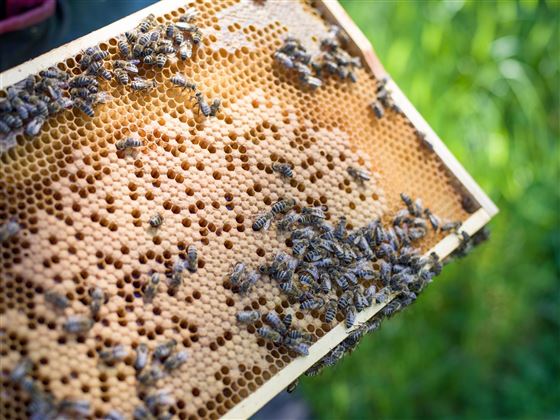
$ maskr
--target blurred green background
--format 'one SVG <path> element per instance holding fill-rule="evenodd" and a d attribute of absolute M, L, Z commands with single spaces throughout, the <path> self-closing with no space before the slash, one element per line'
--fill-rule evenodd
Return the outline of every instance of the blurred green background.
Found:
<path fill-rule="evenodd" d="M 451 264 L 409 309 L 383 324 L 382 330 L 364 339 L 357 351 L 319 377 L 302 380 L 303 393 L 317 418 L 535 418 L 560 418 L 560 382 L 559 191 L 559 120 L 560 2 L 551 1 L 437 1 L 340 1 L 371 42 L 388 72 L 461 162 L 502 210 L 491 224 L 492 239 L 465 259 Z"/>

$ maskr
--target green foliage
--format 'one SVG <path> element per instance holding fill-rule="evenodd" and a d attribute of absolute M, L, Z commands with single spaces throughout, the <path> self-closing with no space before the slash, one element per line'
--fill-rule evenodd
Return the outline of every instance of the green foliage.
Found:
<path fill-rule="evenodd" d="M 349 0 L 341 2 L 372 43 L 387 70 L 460 161 L 502 210 L 492 224 L 492 239 L 463 260 L 450 264 L 412 307 L 385 323 L 381 330 L 365 340 L 354 354 L 320 377 L 303 380 L 303 391 L 318 418 L 485 418 L 508 417 L 543 418 L 560 416 L 560 297 L 559 164 L 559 61 L 559 3 L 554 1 L 490 2 L 435 1 L 431 2 L 372 2 Z"/>

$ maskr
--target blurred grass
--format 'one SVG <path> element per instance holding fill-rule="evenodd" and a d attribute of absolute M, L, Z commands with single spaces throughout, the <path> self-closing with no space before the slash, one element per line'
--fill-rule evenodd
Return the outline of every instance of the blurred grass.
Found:
<path fill-rule="evenodd" d="M 559 1 L 437 2 L 390 1 L 376 2 L 341 0 L 345 8 L 372 43 L 388 72 L 462 163 L 500 207 L 501 212 L 492 224 L 492 239 L 467 258 L 450 265 L 411 308 L 386 323 L 379 332 L 363 340 L 359 350 L 319 377 L 304 380 L 301 387 L 317 418 L 333 419 L 392 418 L 560 418 L 560 254 L 559 119 L 560 5 Z"/>

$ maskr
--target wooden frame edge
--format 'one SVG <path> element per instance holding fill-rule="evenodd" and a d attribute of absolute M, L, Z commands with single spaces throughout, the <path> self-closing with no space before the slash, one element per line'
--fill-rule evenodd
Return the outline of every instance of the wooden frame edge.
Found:
<path fill-rule="evenodd" d="M 241 401 L 221 418 L 230 420 L 245 419 L 252 415 L 285 388 L 343 340 L 360 324 L 367 321 L 385 306 L 387 303 L 372 306 L 359 313 L 356 318 L 356 327 L 347 330 L 341 322 L 309 348 L 309 356 L 297 358 L 281 370 L 246 398 Z M 461 230 L 473 235 L 490 221 L 491 216 L 485 209 L 481 208 L 467 219 L 463 224 Z M 446 257 L 457 248 L 460 242 L 458 235 L 450 234 L 428 251 L 426 255 L 434 252 L 442 259 Z"/>

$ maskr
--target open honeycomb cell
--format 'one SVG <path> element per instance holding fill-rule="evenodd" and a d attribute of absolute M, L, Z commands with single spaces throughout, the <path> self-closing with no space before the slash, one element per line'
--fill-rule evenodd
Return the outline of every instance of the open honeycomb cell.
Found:
<path fill-rule="evenodd" d="M 0 221 L 16 218 L 22 227 L 21 233 L 2 245 L 0 256 L 0 353 L 2 360 L 1 418 L 26 419 L 29 395 L 8 379 L 11 370 L 24 355 L 33 361 L 32 377 L 57 398 L 88 399 L 93 417 L 101 418 L 114 409 L 129 417 L 143 394 L 135 376 L 133 350 L 143 343 L 151 350 L 170 338 L 189 353 L 189 360 L 175 372 L 160 380 L 158 387 L 170 389 L 176 401 L 168 413 L 178 419 L 219 418 L 293 361 L 295 354 L 256 337 L 255 331 L 263 322 L 248 327 L 237 324 L 234 314 L 247 309 L 293 313 L 295 325 L 321 339 L 332 327 L 322 323 L 319 314 L 296 311 L 270 280 L 265 280 L 246 297 L 233 294 L 226 278 L 236 261 L 245 261 L 256 267 L 290 245 L 272 229 L 255 233 L 251 228 L 254 217 L 281 198 L 294 197 L 301 206 L 325 205 L 331 223 L 344 213 L 355 228 L 381 216 L 386 222 L 402 204 L 398 194 L 403 191 L 421 200 L 444 220 L 465 220 L 469 214 L 461 207 L 462 187 L 435 154 L 418 142 L 413 125 L 401 114 L 392 111 L 378 121 L 368 108 L 379 82 L 366 68 L 360 69 L 356 85 L 330 78 L 316 92 L 302 88 L 296 77 L 276 64 L 271 56 L 288 34 L 298 37 L 311 52 L 327 29 L 327 23 L 309 3 L 219 0 L 193 3 L 200 13 L 197 23 L 206 35 L 190 61 L 170 63 L 160 71 L 142 67 L 140 75 L 159 81 L 158 87 L 147 93 L 136 93 L 112 81 L 101 83 L 114 99 L 98 107 L 92 119 L 73 109 L 50 118 L 32 141 L 18 136 L 16 146 L 2 154 L 0 164 Z M 199 251 L 198 272 L 186 275 L 184 285 L 177 290 L 169 289 L 164 280 L 151 304 L 141 299 L 150 272 L 169 272 L 177 256 L 185 256 L 187 246 L 194 243 Z M 184 73 L 198 85 L 207 97 L 220 97 L 223 108 L 215 118 L 202 119 L 195 111 L 188 94 L 167 81 L 177 70 Z M 68 335 L 62 327 L 65 316 L 88 313 L 93 286 L 101 287 L 107 296 L 89 333 Z M 100 362 L 98 352 L 121 344 L 132 350 L 122 362 L 110 367 Z M 115 143 L 132 134 L 145 140 L 142 149 L 116 153 Z M 362 186 L 351 180 L 345 169 L 350 165 L 370 169 L 373 179 Z M 69 307 L 57 311 L 45 302 L 45 291 L 54 290 L 68 298 Z M 271 171 L 273 162 L 287 162 L 294 166 L 294 177 L 287 181 Z M 78 55 L 57 64 L 60 69 L 79 75 Z M 112 59 L 118 56 L 116 37 L 99 40 Z M 174 20 L 185 10 L 184 6 L 158 17 L 159 23 Z M 163 216 L 163 226 L 156 230 L 149 228 L 148 219 L 157 212 Z M 443 238 L 431 232 L 421 245 L 425 251 Z"/>

